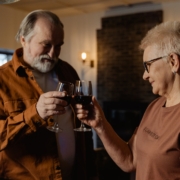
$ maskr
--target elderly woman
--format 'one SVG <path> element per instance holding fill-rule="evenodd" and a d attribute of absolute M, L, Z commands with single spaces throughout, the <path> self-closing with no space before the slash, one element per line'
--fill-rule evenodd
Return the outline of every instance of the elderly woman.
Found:
<path fill-rule="evenodd" d="M 79 104 L 76 105 L 77 116 L 80 120 L 93 128 L 102 141 L 106 150 L 117 165 L 123 170 L 127 172 L 136 171 L 136 180 L 176 180 L 180 179 L 180 22 L 176 21 L 172 22 L 166 22 L 158 25 L 149 31 L 142 41 L 140 47 L 144 51 L 143 62 L 145 70 L 143 75 L 143 79 L 149 81 L 152 87 L 152 92 L 161 96 L 156 99 L 149 105 L 137 130 L 128 142 L 123 141 L 114 131 L 106 119 L 102 110 L 95 98 L 93 96 L 91 108 L 86 108 Z"/>

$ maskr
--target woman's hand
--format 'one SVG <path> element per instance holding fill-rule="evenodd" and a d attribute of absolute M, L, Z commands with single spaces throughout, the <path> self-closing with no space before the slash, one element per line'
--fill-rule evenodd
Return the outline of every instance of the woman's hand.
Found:
<path fill-rule="evenodd" d="M 76 105 L 76 111 L 78 119 L 79 119 L 84 123 L 90 126 L 94 129 L 101 140 L 106 150 L 112 159 L 120 168 L 126 172 L 134 171 L 136 167 L 136 134 L 134 134 L 128 144 L 122 139 L 118 136 L 112 127 L 108 122 L 105 117 L 103 112 L 100 106 L 94 97 L 92 98 L 92 102 L 93 103 L 88 106 L 84 106 L 79 104 Z"/>
<path fill-rule="evenodd" d="M 92 98 L 92 104 L 88 105 L 84 106 L 86 105 L 76 104 L 76 106 L 75 106 L 78 119 L 82 121 L 83 123 L 88 125 L 89 126 L 90 126 L 97 131 L 101 131 L 103 128 L 104 124 L 106 121 L 104 114 L 100 106 L 94 96 Z"/>

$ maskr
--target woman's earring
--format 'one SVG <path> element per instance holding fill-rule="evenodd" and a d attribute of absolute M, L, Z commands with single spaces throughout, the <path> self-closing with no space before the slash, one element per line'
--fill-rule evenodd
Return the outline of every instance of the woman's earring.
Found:
<path fill-rule="evenodd" d="M 173 74 L 176 75 L 176 71 L 173 71 Z"/>

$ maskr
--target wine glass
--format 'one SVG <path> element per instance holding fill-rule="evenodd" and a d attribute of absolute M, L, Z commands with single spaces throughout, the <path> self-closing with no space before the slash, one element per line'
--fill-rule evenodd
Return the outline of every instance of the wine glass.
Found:
<path fill-rule="evenodd" d="M 60 91 L 61 92 L 66 91 L 66 96 L 62 97 L 59 98 L 62 99 L 66 101 L 67 101 L 67 107 L 70 103 L 72 98 L 74 88 L 74 84 L 69 82 L 61 81 L 59 81 L 57 86 L 56 91 Z M 56 132 L 56 133 L 62 131 L 61 127 L 60 129 L 59 127 L 57 119 L 58 119 L 59 115 L 55 115 L 54 118 L 55 122 L 53 126 L 48 126 L 47 129 L 51 131 Z"/>
<path fill-rule="evenodd" d="M 75 84 L 74 98 L 76 103 L 76 104 L 89 105 L 91 103 L 92 99 L 92 85 L 91 81 L 77 80 Z M 73 129 L 76 131 L 81 131 L 85 132 L 87 131 L 91 131 L 91 129 L 86 127 L 84 124 L 84 123 L 81 122 L 81 126 L 79 128 Z"/>

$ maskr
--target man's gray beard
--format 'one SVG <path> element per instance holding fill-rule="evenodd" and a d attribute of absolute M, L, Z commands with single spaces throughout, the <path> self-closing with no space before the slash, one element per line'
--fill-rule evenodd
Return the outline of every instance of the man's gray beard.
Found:
<path fill-rule="evenodd" d="M 54 62 L 53 63 L 48 61 L 44 62 L 42 62 L 43 57 L 45 59 L 52 59 L 47 55 L 42 55 L 40 56 L 35 58 L 31 66 L 33 66 L 31 67 L 43 73 L 46 73 L 52 70 L 57 63 L 58 59 L 59 58 L 53 58 Z"/>

